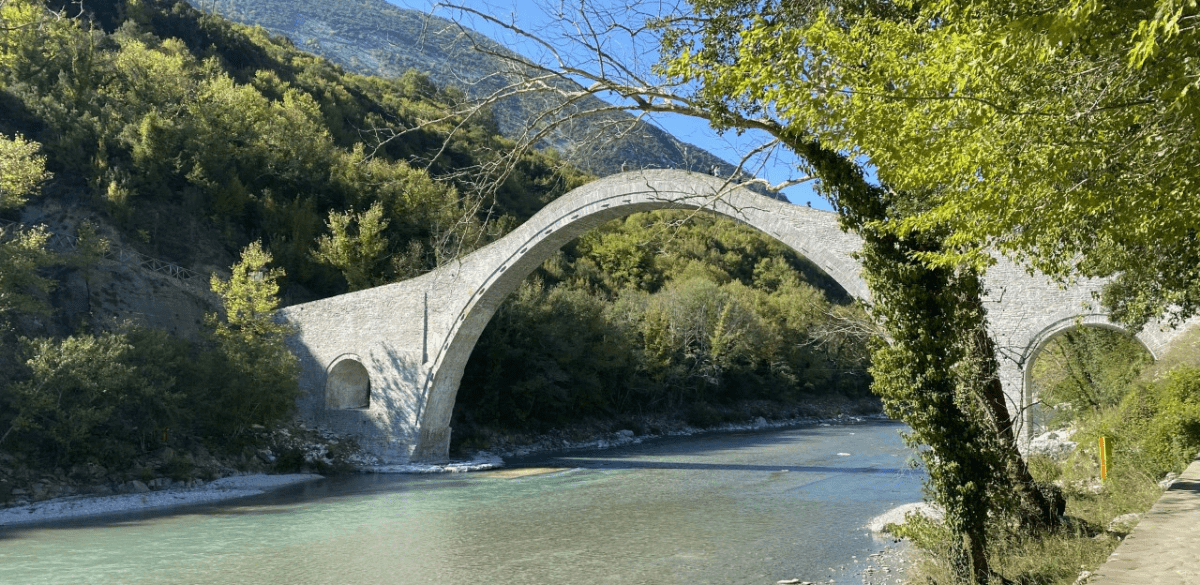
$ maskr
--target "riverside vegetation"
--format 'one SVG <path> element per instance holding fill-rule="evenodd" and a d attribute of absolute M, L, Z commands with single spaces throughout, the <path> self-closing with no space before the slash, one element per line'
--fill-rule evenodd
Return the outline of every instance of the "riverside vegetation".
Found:
<path fill-rule="evenodd" d="M 991 522 L 991 565 L 995 572 L 1016 583 L 1072 584 L 1104 562 L 1141 516 L 1160 496 L 1166 481 L 1192 461 L 1200 447 L 1200 328 L 1189 331 L 1159 362 L 1151 363 L 1145 349 L 1129 336 L 1105 329 L 1077 328 L 1053 340 L 1037 358 L 1033 378 L 1034 390 L 1043 408 L 1041 424 L 1071 438 L 1065 448 L 1033 453 L 1028 462 L 1037 481 L 1060 486 L 1065 497 L 1064 526 L 1057 530 L 1030 534 L 1004 522 Z M 891 528 L 896 535 L 909 538 L 922 550 L 909 572 L 910 582 L 947 583 L 956 579 L 950 551 L 953 538 L 942 525 L 913 516 L 905 526 Z M 1098 441 L 1102 436 L 1114 447 L 1107 481 L 1100 480 Z"/>
<path fill-rule="evenodd" d="M 30 486 L 68 477 L 114 484 L 165 476 L 179 481 L 274 463 L 280 470 L 315 464 L 294 451 L 258 457 L 273 429 L 288 422 L 297 390 L 295 360 L 281 346 L 285 332 L 270 317 L 280 300 L 306 300 L 413 277 L 503 234 L 551 199 L 590 179 L 548 151 L 525 154 L 500 181 L 488 174 L 509 144 L 487 119 L 458 119 L 450 114 L 461 93 L 435 86 L 416 71 L 391 79 L 357 76 L 266 34 L 167 0 L 88 2 L 82 15 L 72 3 L 4 0 L 0 2 L 0 159 L 3 163 L 0 214 L 17 221 L 30 206 L 56 202 L 88 218 L 56 227 L 76 231 L 82 243 L 74 254 L 50 253 L 45 229 L 9 230 L 0 244 L 0 470 L 0 501 L 38 492 Z M 581 418 L 617 419 L 626 414 L 674 414 L 702 426 L 732 415 L 788 414 L 826 396 L 868 396 L 865 314 L 812 265 L 761 234 L 732 222 L 678 213 L 654 213 L 614 222 L 568 246 L 534 275 L 500 311 L 473 356 L 455 414 L 458 438 L 479 445 L 488 432 L 541 431 Z M 54 301 L 77 273 L 86 298 L 88 277 L 109 268 L 100 251 L 120 244 L 188 266 L 232 266 L 232 274 L 211 279 L 216 297 L 197 336 L 174 336 L 165 322 L 112 323 L 100 310 L 69 315 Z M 382 139 L 384 129 L 409 129 L 399 139 Z"/>

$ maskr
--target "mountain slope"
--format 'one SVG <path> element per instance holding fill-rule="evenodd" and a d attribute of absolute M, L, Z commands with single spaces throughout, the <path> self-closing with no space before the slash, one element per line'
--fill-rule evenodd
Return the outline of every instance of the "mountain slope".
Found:
<path fill-rule="evenodd" d="M 214 11 L 234 21 L 260 26 L 275 34 L 284 35 L 299 47 L 323 56 L 357 73 L 397 78 L 412 68 L 422 72 L 440 86 L 459 87 L 471 97 L 487 95 L 508 83 L 503 60 L 475 51 L 476 43 L 490 51 L 507 52 L 503 47 L 479 34 L 465 30 L 454 22 L 416 11 L 398 8 L 382 0 L 374 0 L 285 2 L 281 0 L 187 0 L 198 8 Z M 680 168 L 731 175 L 735 167 L 701 148 L 681 142 L 660 129 L 626 114 L 613 114 L 569 122 L 542 143 L 557 150 L 572 164 L 600 176 L 618 172 L 624 168 Z M 528 95 L 506 100 L 493 109 L 498 126 L 505 135 L 511 136 L 524 126 L 520 123 L 544 111 L 550 95 Z M 589 109 L 603 103 L 595 97 L 581 107 Z"/>

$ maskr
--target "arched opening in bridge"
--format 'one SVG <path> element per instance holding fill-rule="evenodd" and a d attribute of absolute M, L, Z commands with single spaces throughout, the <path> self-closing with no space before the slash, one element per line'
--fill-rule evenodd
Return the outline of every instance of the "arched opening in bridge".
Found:
<path fill-rule="evenodd" d="M 865 348 L 844 324 L 863 317 L 841 285 L 810 260 L 754 227 L 712 214 L 679 210 L 635 213 L 597 227 L 553 253 L 499 307 L 475 345 L 460 384 L 452 421 L 454 445 L 484 439 L 475 432 L 491 424 L 524 426 L 536 431 L 588 418 L 677 409 L 695 426 L 713 426 L 734 415 L 740 398 L 757 401 L 761 411 L 743 413 L 743 419 L 783 414 L 773 408 L 809 408 L 812 398 L 838 393 L 860 399 L 869 395 Z M 627 417 L 629 430 L 641 433 L 635 417 Z M 816 337 L 828 335 L 828 345 Z"/>
<path fill-rule="evenodd" d="M 370 406 L 370 376 L 358 356 L 348 355 L 337 358 L 327 372 L 325 389 L 326 409 L 364 409 Z"/>
<path fill-rule="evenodd" d="M 1095 325 L 1071 326 L 1050 335 L 1036 350 L 1027 373 L 1027 387 L 1031 401 L 1029 421 L 1033 436 L 1068 426 L 1070 422 L 1115 405 L 1121 400 L 1146 366 L 1154 361 L 1154 357 L 1137 337 L 1115 326 Z"/>

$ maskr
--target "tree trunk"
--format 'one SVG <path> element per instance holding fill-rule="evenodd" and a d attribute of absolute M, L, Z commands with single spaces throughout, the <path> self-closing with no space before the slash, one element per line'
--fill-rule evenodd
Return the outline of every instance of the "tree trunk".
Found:
<path fill-rule="evenodd" d="M 1007 467 L 1019 505 L 1019 517 L 1023 527 L 1031 529 L 1046 529 L 1058 526 L 1065 509 L 1065 500 L 1059 492 L 1048 490 L 1048 494 L 1036 483 L 1029 470 L 1027 463 L 1018 448 L 1012 418 L 1007 406 L 1006 398 L 1000 378 L 995 344 L 982 323 L 974 332 L 969 350 L 982 365 L 980 372 L 981 380 L 975 386 L 981 394 L 980 398 L 991 421 L 1009 463 Z M 982 297 L 976 293 L 969 302 L 982 312 Z"/>
<path fill-rule="evenodd" d="M 991 572 L 986 547 L 986 536 L 978 533 L 986 532 L 986 528 L 981 526 L 977 530 L 967 534 L 968 546 L 971 568 L 971 577 L 973 583 L 982 584 L 986 584 L 990 581 Z"/>

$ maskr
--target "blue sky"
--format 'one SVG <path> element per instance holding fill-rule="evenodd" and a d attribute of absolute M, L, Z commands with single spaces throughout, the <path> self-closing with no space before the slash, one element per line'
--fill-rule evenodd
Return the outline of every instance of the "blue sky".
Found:
<path fill-rule="evenodd" d="M 765 140 L 763 134 L 748 132 L 738 137 L 733 131 L 719 135 L 703 120 L 678 115 L 656 115 L 651 121 L 681 140 L 701 147 L 735 165 L 742 155 Z M 522 28 L 534 30 L 557 24 L 538 6 L 544 4 L 574 3 L 579 0 L 454 0 L 506 21 L 512 21 Z M 473 20 L 468 19 L 460 22 L 537 61 L 537 46 L 515 36 L 501 27 L 479 19 Z M 766 161 L 758 175 L 776 184 L 800 175 L 795 166 L 795 158 L 788 158 Z M 830 209 L 829 203 L 812 191 L 810 183 L 789 187 L 783 192 L 794 204 L 803 205 L 810 203 L 815 208 Z M 405 8 L 415 9 L 458 20 L 457 13 L 436 6 L 438 0 L 387 0 L 392 4 Z M 639 52 L 632 53 L 631 58 L 651 62 L 657 57 Z M 597 5 L 608 3 L 615 7 L 624 5 L 621 0 L 596 0 Z"/>

